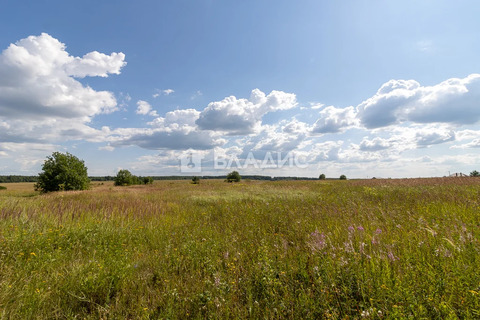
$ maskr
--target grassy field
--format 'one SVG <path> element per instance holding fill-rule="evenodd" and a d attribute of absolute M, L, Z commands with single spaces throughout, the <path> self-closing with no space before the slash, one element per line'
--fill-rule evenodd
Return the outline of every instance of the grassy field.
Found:
<path fill-rule="evenodd" d="M 40 195 L 33 191 L 33 184 L 3 184 L 8 190 L 0 190 L 0 319 L 56 318 L 103 319 L 209 318 L 214 319 L 240 318 L 365 319 L 457 319 L 480 318 L 480 179 L 471 178 L 445 179 L 372 180 L 366 181 L 290 181 L 274 182 L 244 181 L 237 184 L 203 180 L 198 186 L 185 181 L 162 181 L 150 186 L 116 187 L 109 183 L 93 185 L 91 190 L 83 192 L 65 192 Z"/>

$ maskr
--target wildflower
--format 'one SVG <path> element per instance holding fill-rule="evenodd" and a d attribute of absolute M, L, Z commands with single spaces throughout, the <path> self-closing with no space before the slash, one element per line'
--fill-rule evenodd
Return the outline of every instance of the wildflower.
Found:
<path fill-rule="evenodd" d="M 381 234 L 382 232 L 383 231 L 379 228 L 377 228 L 375 232 L 377 233 L 375 234 Z"/>
<path fill-rule="evenodd" d="M 35 252 L 31 252 L 30 255 L 35 256 L 36 256 Z"/>
<path fill-rule="evenodd" d="M 370 316 L 370 314 L 368 310 L 364 310 L 363 312 L 362 310 L 361 316 L 362 318 L 366 318 Z"/>
<path fill-rule="evenodd" d="M 319 251 L 323 249 L 327 246 L 324 233 L 319 233 L 318 230 L 315 230 L 315 232 L 311 233 L 310 236 L 309 246 L 311 247 L 312 251 Z"/>
<path fill-rule="evenodd" d="M 364 228 L 362 226 L 358 226 L 357 229 L 357 230 L 362 231 L 364 231 Z"/>
<path fill-rule="evenodd" d="M 390 251 L 388 254 L 388 258 L 390 261 L 394 261 L 398 260 L 398 258 L 394 256 L 394 254 Z"/>
<path fill-rule="evenodd" d="M 355 229 L 353 226 L 349 226 L 348 229 L 349 232 L 353 232 Z"/>

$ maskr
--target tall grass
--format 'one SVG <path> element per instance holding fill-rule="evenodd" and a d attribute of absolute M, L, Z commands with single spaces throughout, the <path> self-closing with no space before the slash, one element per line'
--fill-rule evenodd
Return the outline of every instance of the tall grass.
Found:
<path fill-rule="evenodd" d="M 459 179 L 417 179 L 413 180 L 244 182 L 236 184 L 205 180 L 199 186 L 185 181 L 161 181 L 151 186 L 117 187 L 108 184 L 95 186 L 90 191 L 35 194 L 29 185 L 17 185 L 0 192 L 0 317 L 7 319 L 54 318 L 120 319 L 195 318 L 304 318 L 309 319 L 378 318 L 480 318 L 480 179 Z"/>

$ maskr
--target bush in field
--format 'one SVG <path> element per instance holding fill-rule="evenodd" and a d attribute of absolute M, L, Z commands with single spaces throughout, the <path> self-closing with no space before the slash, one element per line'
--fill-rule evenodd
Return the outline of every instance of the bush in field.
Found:
<path fill-rule="evenodd" d="M 123 169 L 118 172 L 116 177 L 114 179 L 114 185 L 117 186 L 125 186 L 147 184 L 153 184 L 153 178 L 151 177 L 138 177 L 134 175 L 128 170 Z"/>
<path fill-rule="evenodd" d="M 7 188 L 3 186 L 0 186 L 0 190 L 6 190 Z"/>
<path fill-rule="evenodd" d="M 319 179 L 321 180 L 325 180 L 326 178 L 325 174 L 321 173 L 323 174 L 320 174 Z"/>
<path fill-rule="evenodd" d="M 346 176 L 342 174 L 339 178 L 341 180 L 347 180 L 347 177 Z"/>
<path fill-rule="evenodd" d="M 148 184 L 153 184 L 153 180 L 154 181 L 152 177 L 144 177 L 142 178 L 143 184 L 147 185 Z"/>
<path fill-rule="evenodd" d="M 227 182 L 238 182 L 242 179 L 241 178 L 240 174 L 236 171 L 233 171 L 229 173 L 226 178 Z"/>
<path fill-rule="evenodd" d="M 69 153 L 64 154 L 59 152 L 54 152 L 51 156 L 47 157 L 42 167 L 43 172 L 39 173 L 38 181 L 35 185 L 35 190 L 43 192 L 76 190 L 83 190 L 88 189 L 90 181 L 88 177 L 87 168 L 85 165 L 83 160 L 81 160 Z"/>
<path fill-rule="evenodd" d="M 126 170 L 124 169 L 119 171 L 114 179 L 114 185 L 117 186 L 128 186 L 134 184 L 135 180 L 133 175 L 131 174 L 129 170 Z"/>
<path fill-rule="evenodd" d="M 198 176 L 194 176 L 192 179 L 192 183 L 195 184 L 199 184 L 200 182 L 200 178 Z"/>
<path fill-rule="evenodd" d="M 480 173 L 476 170 L 475 170 L 471 172 L 470 175 L 472 177 L 479 177 L 480 175 Z"/>

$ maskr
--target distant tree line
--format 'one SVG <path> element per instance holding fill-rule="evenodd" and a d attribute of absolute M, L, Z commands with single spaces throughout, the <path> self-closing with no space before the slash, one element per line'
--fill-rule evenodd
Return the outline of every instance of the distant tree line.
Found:
<path fill-rule="evenodd" d="M 29 176 L 11 175 L 3 175 L 5 176 L 0 176 L 0 183 L 11 183 L 30 182 L 37 182 L 38 180 L 38 176 Z"/>

